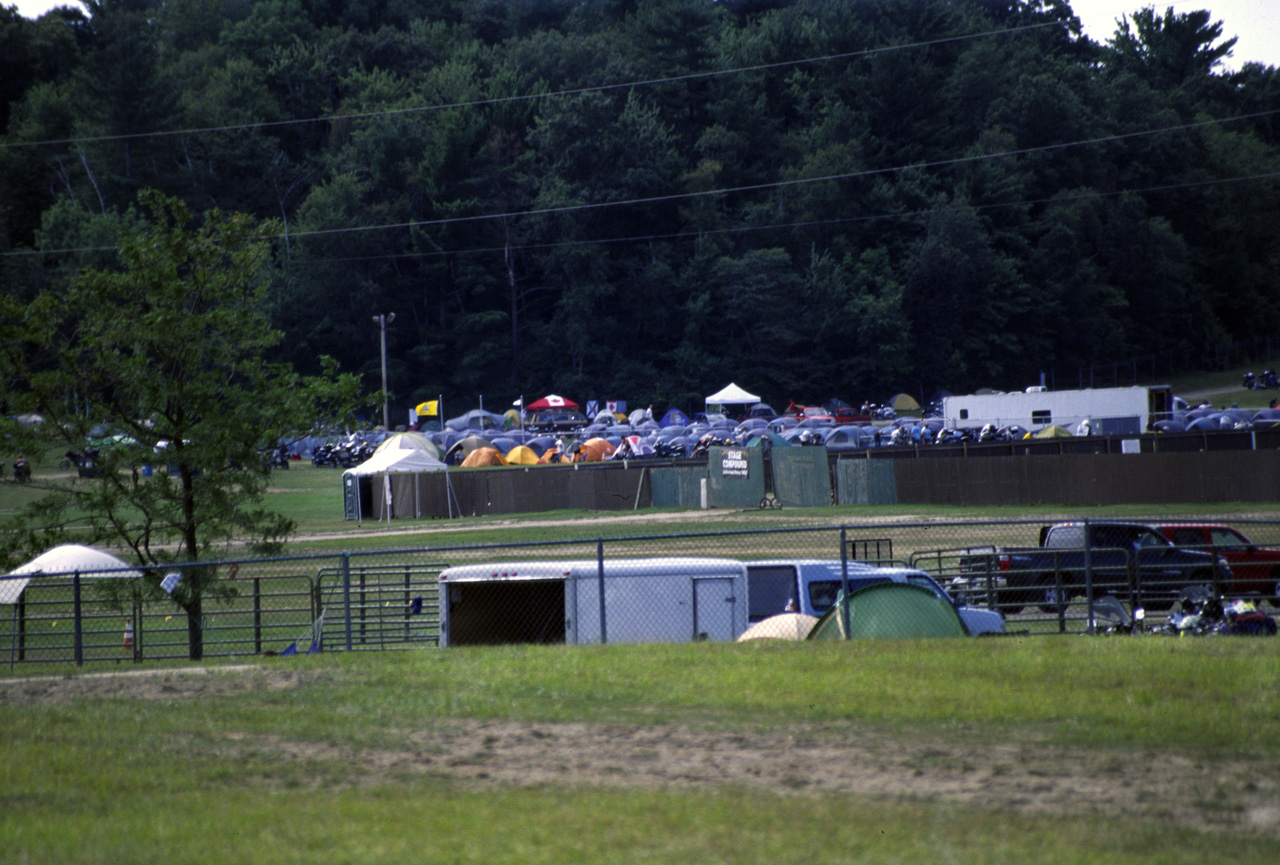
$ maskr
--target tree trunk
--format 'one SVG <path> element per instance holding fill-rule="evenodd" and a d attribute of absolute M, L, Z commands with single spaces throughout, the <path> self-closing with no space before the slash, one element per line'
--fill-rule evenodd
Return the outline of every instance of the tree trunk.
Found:
<path fill-rule="evenodd" d="M 189 653 L 189 660 L 198 661 L 203 660 L 202 599 L 198 594 L 189 600 L 188 604 L 184 608 L 187 614 Z"/>

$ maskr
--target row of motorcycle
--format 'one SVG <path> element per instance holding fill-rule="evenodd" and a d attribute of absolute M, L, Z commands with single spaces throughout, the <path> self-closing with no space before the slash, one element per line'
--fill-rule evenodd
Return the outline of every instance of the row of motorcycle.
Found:
<path fill-rule="evenodd" d="M 311 460 L 313 466 L 324 467 L 351 468 L 369 459 L 374 454 L 375 446 L 361 439 L 350 437 L 342 441 L 319 445 L 313 449 Z"/>
<path fill-rule="evenodd" d="M 1195 587 L 1183 593 L 1163 623 L 1147 626 L 1142 608 L 1135 608 L 1131 615 L 1119 600 L 1110 596 L 1097 599 L 1092 606 L 1094 625 L 1090 632 L 1100 634 L 1148 634 L 1172 636 L 1274 636 L 1278 633 L 1276 619 L 1261 611 L 1254 602 L 1243 599 L 1225 601 L 1207 588 Z"/>
<path fill-rule="evenodd" d="M 1265 369 L 1260 377 L 1255 376 L 1252 371 L 1247 372 L 1243 375 L 1242 382 L 1243 388 L 1248 390 L 1267 389 L 1280 389 L 1280 376 L 1274 371 Z"/>

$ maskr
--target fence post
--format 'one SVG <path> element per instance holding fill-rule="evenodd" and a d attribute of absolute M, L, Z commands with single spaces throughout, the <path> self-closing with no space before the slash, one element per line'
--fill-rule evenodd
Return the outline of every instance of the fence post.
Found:
<path fill-rule="evenodd" d="M 841 566 L 842 606 L 840 613 L 846 641 L 851 638 L 848 597 L 849 592 L 848 571 L 848 556 L 847 531 L 845 527 L 841 527 L 840 532 Z"/>
<path fill-rule="evenodd" d="M 260 578 L 256 576 L 253 579 L 253 625 L 255 654 L 261 655 L 262 650 L 261 605 Z"/>
<path fill-rule="evenodd" d="M 607 644 L 606 619 L 605 584 L 604 549 L 603 540 L 598 538 L 597 549 L 598 583 L 600 627 L 600 644 Z"/>
<path fill-rule="evenodd" d="M 350 570 L 350 555 L 347 551 L 341 554 L 344 601 L 345 649 L 349 652 L 353 650 L 352 635 L 351 589 Z"/>
<path fill-rule="evenodd" d="M 1087 517 L 1083 522 L 1083 533 L 1082 540 L 1083 546 L 1084 574 L 1087 610 L 1087 629 L 1093 632 L 1096 628 L 1096 622 L 1094 612 L 1094 590 L 1092 568 L 1092 558 L 1090 550 L 1091 528 Z"/>
<path fill-rule="evenodd" d="M 81 576 L 78 570 L 73 574 L 73 601 L 74 605 L 73 628 L 74 661 L 77 667 L 83 666 L 83 638 L 82 627 L 83 623 L 82 612 Z"/>

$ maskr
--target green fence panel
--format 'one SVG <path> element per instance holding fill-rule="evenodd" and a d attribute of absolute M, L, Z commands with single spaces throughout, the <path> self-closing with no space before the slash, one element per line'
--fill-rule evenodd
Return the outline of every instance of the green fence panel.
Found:
<path fill-rule="evenodd" d="M 836 464 L 837 503 L 843 505 L 890 505 L 898 502 L 894 460 L 874 460 L 860 458 L 838 460 Z"/>
<path fill-rule="evenodd" d="M 827 449 L 823 447 L 798 447 L 776 448 L 772 450 L 772 464 L 774 491 L 778 501 L 783 507 L 822 507 L 831 505 L 831 484 Z"/>
<path fill-rule="evenodd" d="M 707 476 L 706 468 L 701 466 L 681 467 L 671 466 L 669 467 L 653 467 L 649 476 L 652 483 L 651 499 L 654 507 L 692 509 L 701 507 L 701 483 Z"/>
<path fill-rule="evenodd" d="M 760 508 L 766 494 L 763 454 L 761 448 L 730 447 L 711 447 L 709 451 L 707 468 L 708 506 L 714 508 Z"/>

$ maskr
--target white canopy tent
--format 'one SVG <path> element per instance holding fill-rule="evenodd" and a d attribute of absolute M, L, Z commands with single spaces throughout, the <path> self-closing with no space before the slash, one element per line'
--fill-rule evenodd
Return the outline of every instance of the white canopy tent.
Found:
<path fill-rule="evenodd" d="M 730 384 L 716 393 L 706 397 L 705 402 L 707 406 L 720 405 L 737 405 L 744 404 L 753 405 L 762 401 L 759 397 L 744 390 L 733 383 Z"/>
<path fill-rule="evenodd" d="M 99 549 L 77 544 L 68 544 L 55 547 L 7 574 L 20 579 L 0 579 L 0 604 L 16 604 L 33 578 L 40 576 L 73 577 L 77 572 L 81 578 L 140 578 L 142 573 L 110 553 Z"/>
<path fill-rule="evenodd" d="M 407 432 L 391 436 L 380 445 L 369 459 L 343 473 L 344 491 L 354 489 L 355 518 L 360 521 L 364 518 L 362 498 L 359 494 L 360 479 L 368 478 L 373 492 L 373 510 L 379 520 L 398 514 L 421 516 L 419 474 L 446 470 L 446 464 L 438 458 L 436 446 L 422 434 Z M 413 475 L 393 483 L 392 475 Z"/>

